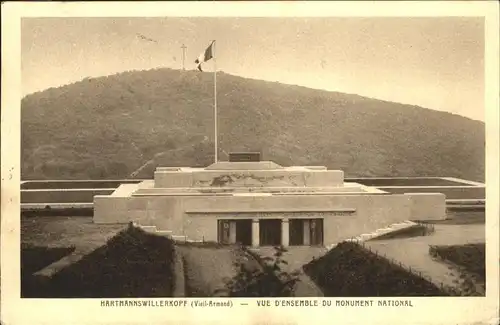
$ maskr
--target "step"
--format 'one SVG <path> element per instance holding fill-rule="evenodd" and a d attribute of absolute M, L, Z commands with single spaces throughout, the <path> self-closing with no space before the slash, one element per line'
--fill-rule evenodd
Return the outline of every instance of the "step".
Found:
<path fill-rule="evenodd" d="M 367 233 L 369 234 L 361 234 L 361 235 L 356 238 L 360 240 L 365 240 L 370 238 L 375 234 L 371 233 Z"/>
<path fill-rule="evenodd" d="M 379 232 L 378 233 L 387 231 L 391 231 L 393 229 L 389 227 L 386 228 L 381 228 L 376 230 L 375 232 Z"/>
<path fill-rule="evenodd" d="M 156 233 L 161 234 L 167 234 L 172 235 L 172 231 L 168 230 L 157 230 Z"/>
<path fill-rule="evenodd" d="M 447 198 L 446 203 L 451 205 L 456 204 L 485 204 L 486 200 L 484 199 L 448 199 Z"/>
<path fill-rule="evenodd" d="M 183 241 L 187 242 L 187 236 L 181 235 L 171 235 L 172 240 Z"/>
<path fill-rule="evenodd" d="M 132 226 L 141 229 L 147 233 L 156 235 L 166 237 L 173 239 L 172 231 L 168 230 L 159 230 L 158 231 L 157 226 L 149 226 L 141 225 L 135 222 L 132 222 Z M 182 236 L 183 238 L 184 241 L 184 236 Z"/>
<path fill-rule="evenodd" d="M 398 223 L 394 224 L 388 227 L 393 229 L 396 228 L 402 228 L 414 225 L 415 224 L 417 223 L 410 221 L 404 221 L 406 222 Z"/>
<path fill-rule="evenodd" d="M 403 222 L 393 224 L 385 228 L 380 228 L 370 233 L 361 234 L 355 237 L 342 240 L 345 242 L 354 242 L 358 243 L 362 242 L 381 236 L 397 230 L 403 229 L 418 224 L 412 221 L 408 220 Z M 336 247 L 337 243 L 326 247 L 327 252 L 328 251 Z"/>
<path fill-rule="evenodd" d="M 484 204 L 482 205 L 462 204 L 464 205 L 451 205 L 447 206 L 447 210 L 449 211 L 466 210 L 474 210 L 485 209 L 486 206 Z"/>
<path fill-rule="evenodd" d="M 393 225 L 393 226 L 388 228 L 384 228 L 383 231 L 378 231 L 378 230 L 371 234 L 371 239 L 399 230 L 411 227 L 415 225 L 416 225 L 416 223 L 409 221 L 411 222 L 406 222 L 398 224 Z"/>
<path fill-rule="evenodd" d="M 148 233 L 156 233 L 157 231 L 157 227 L 155 226 L 139 226 L 141 229 Z"/>
<path fill-rule="evenodd" d="M 186 242 L 193 243 L 203 243 L 203 240 L 195 240 L 187 239 Z"/>
<path fill-rule="evenodd" d="M 171 238 L 172 238 L 172 231 L 162 230 L 158 230 L 153 234 L 166 237 Z"/>

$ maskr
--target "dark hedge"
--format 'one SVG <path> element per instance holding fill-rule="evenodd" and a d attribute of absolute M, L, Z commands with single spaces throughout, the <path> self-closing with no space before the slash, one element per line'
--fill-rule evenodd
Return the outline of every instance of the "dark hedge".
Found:
<path fill-rule="evenodd" d="M 375 296 L 384 297 L 407 296 L 444 296 L 448 295 L 445 291 L 419 276 L 396 264 L 374 253 L 355 243 L 345 242 L 338 245 L 324 256 L 305 265 L 304 270 L 319 287 L 327 297 L 356 297 Z"/>

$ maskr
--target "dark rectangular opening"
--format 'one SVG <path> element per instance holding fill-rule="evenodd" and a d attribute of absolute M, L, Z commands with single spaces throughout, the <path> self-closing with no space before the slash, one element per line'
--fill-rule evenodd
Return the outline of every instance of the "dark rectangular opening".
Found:
<path fill-rule="evenodd" d="M 236 242 L 246 246 L 250 246 L 252 243 L 252 220 L 250 219 L 244 219 L 242 220 L 237 220 L 236 223 Z"/>
<path fill-rule="evenodd" d="M 313 246 L 322 246 L 323 244 L 323 219 L 311 219 L 310 222 L 310 245 Z"/>
<path fill-rule="evenodd" d="M 324 235 L 323 230 L 323 219 L 290 219 L 289 224 L 289 242 L 290 246 L 297 246 L 301 245 L 310 246 L 323 246 L 323 239 Z"/>
<path fill-rule="evenodd" d="M 230 242 L 230 220 L 218 220 L 218 242 L 222 244 L 229 244 Z"/>
<path fill-rule="evenodd" d="M 303 239 L 304 225 L 303 220 L 297 219 L 290 219 L 289 222 L 289 243 L 292 247 L 293 246 L 303 245 Z"/>
<path fill-rule="evenodd" d="M 277 246 L 281 245 L 281 219 L 260 219 L 259 222 L 260 232 L 259 230 L 260 236 L 260 246 Z"/>
<path fill-rule="evenodd" d="M 229 153 L 229 161 L 232 162 L 259 162 L 260 160 L 260 153 L 258 152 L 233 152 Z"/>

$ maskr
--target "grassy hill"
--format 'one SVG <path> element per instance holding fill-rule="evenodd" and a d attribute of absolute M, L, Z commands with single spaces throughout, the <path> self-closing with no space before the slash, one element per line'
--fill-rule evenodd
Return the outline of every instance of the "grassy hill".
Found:
<path fill-rule="evenodd" d="M 242 78 L 220 72 L 217 79 L 219 118 L 220 158 L 225 159 L 223 151 L 257 150 L 262 152 L 263 158 L 284 165 L 324 165 L 330 168 L 342 169 L 350 176 L 453 176 L 484 181 L 484 123 L 447 113 L 341 93 L 309 89 L 302 87 Z M 73 84 L 28 95 L 22 101 L 22 179 L 83 179 L 136 177 L 150 179 L 156 166 L 204 166 L 213 162 L 213 75 L 209 73 L 163 69 L 132 71 L 99 78 L 88 78 Z"/>

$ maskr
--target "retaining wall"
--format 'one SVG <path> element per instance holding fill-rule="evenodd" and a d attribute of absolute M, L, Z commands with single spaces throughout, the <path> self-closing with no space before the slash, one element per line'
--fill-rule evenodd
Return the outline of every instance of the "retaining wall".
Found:
<path fill-rule="evenodd" d="M 70 189 L 48 190 L 21 190 L 21 203 L 92 203 L 95 195 L 111 195 L 115 189 L 113 187 L 109 189 Z"/>
<path fill-rule="evenodd" d="M 410 210 L 411 220 L 417 220 L 421 221 L 426 220 L 444 220 L 446 217 L 446 206 L 445 195 L 441 193 L 407 193 L 409 194 L 404 194 L 410 198 Z"/>
<path fill-rule="evenodd" d="M 23 181 L 21 184 L 21 189 L 77 189 L 88 188 L 92 189 L 109 188 L 117 188 L 120 184 L 131 183 L 138 183 L 144 180 L 136 179 L 138 180 L 131 179 L 126 180 L 46 180 L 48 181 L 43 180 Z"/>
<path fill-rule="evenodd" d="M 446 186 L 474 186 L 474 185 L 463 182 L 462 183 L 460 179 L 454 180 L 442 177 L 382 177 L 366 178 L 361 177 L 357 178 L 346 178 L 345 181 L 356 182 L 368 186 L 373 186 L 377 187 L 382 186 Z"/>
<path fill-rule="evenodd" d="M 408 187 L 404 186 L 402 187 L 376 187 L 382 190 L 393 194 L 416 193 L 443 193 L 446 197 L 446 199 L 485 199 L 485 187 L 463 186 L 451 187 L 438 187 L 440 186 L 432 187 Z"/>

